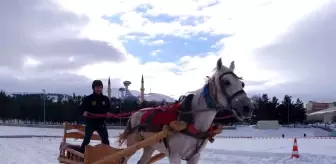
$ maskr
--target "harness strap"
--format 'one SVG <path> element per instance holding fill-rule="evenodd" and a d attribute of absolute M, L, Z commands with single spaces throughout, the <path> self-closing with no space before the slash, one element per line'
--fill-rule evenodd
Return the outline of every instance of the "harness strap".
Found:
<path fill-rule="evenodd" d="M 217 133 L 213 132 L 219 127 L 216 125 L 212 125 L 209 129 L 208 131 L 204 132 L 199 132 L 195 129 L 193 124 L 189 125 L 188 126 L 185 130 L 184 130 L 180 132 L 186 135 L 190 136 L 194 138 L 202 140 L 202 139 L 206 139 L 215 135 Z"/>
<path fill-rule="evenodd" d="M 188 161 L 189 160 L 195 156 L 199 151 L 201 148 L 205 143 L 206 139 L 205 139 L 201 140 L 200 144 L 199 142 L 199 140 L 197 145 L 193 152 L 186 157 L 187 158 L 182 158 L 182 160 Z"/>
<path fill-rule="evenodd" d="M 197 145 L 193 152 L 185 158 L 181 159 L 187 161 L 189 160 L 199 152 L 201 148 L 205 143 L 206 140 L 208 140 L 212 143 L 214 141 L 213 136 L 215 135 L 214 131 L 217 127 L 218 129 L 217 125 L 215 125 L 211 126 L 207 132 L 203 132 L 199 133 L 197 131 L 194 127 L 193 124 L 186 129 L 180 132 L 191 137 L 198 139 L 198 144 Z M 200 144 L 199 142 L 200 140 L 201 142 Z"/>
<path fill-rule="evenodd" d="M 206 104 L 208 108 L 213 109 L 217 108 L 217 105 L 216 104 L 211 97 L 209 92 L 210 88 L 209 83 L 207 83 L 204 87 L 202 94 L 202 96 L 205 100 Z"/>

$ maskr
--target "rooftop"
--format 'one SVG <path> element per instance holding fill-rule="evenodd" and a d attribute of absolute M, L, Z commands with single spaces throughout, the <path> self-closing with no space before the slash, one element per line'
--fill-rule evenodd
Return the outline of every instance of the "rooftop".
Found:
<path fill-rule="evenodd" d="M 330 108 L 322 110 L 308 114 L 307 113 L 308 116 L 317 115 L 328 113 L 331 113 L 336 112 L 336 107 L 331 107 L 333 108 Z"/>

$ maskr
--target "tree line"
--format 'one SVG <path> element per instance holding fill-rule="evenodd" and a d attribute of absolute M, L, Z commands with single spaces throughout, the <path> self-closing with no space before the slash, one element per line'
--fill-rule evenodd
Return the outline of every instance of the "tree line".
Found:
<path fill-rule="evenodd" d="M 0 92 L 0 121 L 10 123 L 15 120 L 19 120 L 25 123 L 38 123 L 42 122 L 53 123 L 61 123 L 65 121 L 70 122 L 83 122 L 83 119 L 78 108 L 82 101 L 85 96 L 77 95 L 76 94 L 70 95 L 53 93 L 39 94 L 8 94 L 2 90 Z M 147 107 L 152 107 L 160 105 L 165 102 L 148 102 L 146 101 L 139 105 L 138 102 L 130 101 L 123 101 L 112 96 L 111 101 L 111 113 L 120 113 L 136 111 L 136 110 Z M 125 123 L 127 120 L 123 117 L 122 120 L 118 119 L 109 119 L 109 123 Z"/>
<path fill-rule="evenodd" d="M 278 120 L 280 124 L 287 124 L 304 123 L 306 120 L 306 109 L 304 106 L 304 104 L 299 98 L 294 101 L 293 101 L 291 96 L 287 95 L 285 95 L 283 99 L 281 101 L 276 97 L 269 98 L 267 94 L 264 94 L 260 96 L 254 96 L 251 98 L 255 109 L 253 112 L 252 117 L 252 122 L 256 122 L 260 120 Z"/>
<path fill-rule="evenodd" d="M 252 104 L 254 109 L 252 113 L 252 116 L 250 120 L 246 120 L 248 124 L 254 124 L 258 122 L 256 121 L 263 120 L 278 120 L 281 125 L 287 124 L 306 123 L 306 109 L 303 102 L 299 98 L 293 101 L 291 96 L 285 95 L 281 101 L 276 97 L 269 98 L 268 94 L 264 94 L 260 95 L 255 95 L 251 97 Z M 225 124 L 229 124 L 236 123 L 238 120 L 231 118 L 220 120 L 214 120 L 218 122 Z M 217 118 L 221 118 L 232 114 L 227 111 L 224 111 L 217 114 Z"/>
<path fill-rule="evenodd" d="M 25 123 L 33 123 L 44 122 L 44 118 L 47 123 L 61 123 L 65 121 L 81 123 L 83 120 L 79 112 L 78 107 L 85 96 L 75 95 L 77 94 L 69 95 L 52 93 L 40 94 L 9 94 L 2 90 L 0 92 L 0 119 L 4 122 L 11 122 L 14 120 L 20 120 Z M 305 114 L 306 110 L 303 105 L 303 102 L 299 99 L 293 102 L 291 96 L 286 95 L 281 102 L 276 97 L 270 98 L 265 94 L 258 96 L 254 96 L 251 98 L 254 106 L 253 116 L 250 121 L 254 122 L 261 120 L 278 120 L 282 124 L 304 122 L 306 118 Z M 123 101 L 114 97 L 111 100 L 111 112 L 116 113 L 122 113 L 135 111 L 147 107 L 152 107 L 160 105 L 165 102 L 145 102 L 141 104 L 133 101 Z M 120 124 L 125 124 L 127 117 L 122 119 L 109 119 L 110 123 Z M 220 119 L 215 122 L 226 123 L 224 124 L 236 122 L 234 119 Z M 217 114 L 218 118 L 229 115 L 230 113 L 221 112 Z"/>

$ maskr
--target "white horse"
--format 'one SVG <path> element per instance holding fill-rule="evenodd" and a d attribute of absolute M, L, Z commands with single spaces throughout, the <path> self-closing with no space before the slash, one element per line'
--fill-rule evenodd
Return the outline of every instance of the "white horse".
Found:
<path fill-rule="evenodd" d="M 201 88 L 193 92 L 194 95 L 191 101 L 191 111 L 194 122 L 195 129 L 200 132 L 207 132 L 212 124 L 217 112 L 221 110 L 230 110 L 238 120 L 242 120 L 246 118 L 250 118 L 252 113 L 251 102 L 244 90 L 244 84 L 238 76 L 234 72 L 234 62 L 232 61 L 229 68 L 223 65 L 221 59 L 218 59 L 214 74 L 208 79 L 206 84 Z M 200 154 L 207 142 L 206 139 L 198 138 L 197 136 L 187 135 L 183 133 L 177 133 L 174 135 L 167 137 L 166 142 L 162 142 L 143 148 L 143 154 L 137 164 L 147 164 L 150 160 L 155 150 L 165 154 L 168 158 L 171 164 L 181 164 L 182 160 L 186 160 L 188 164 L 197 164 L 200 159 Z M 144 138 L 146 138 L 156 133 L 133 130 L 130 129 L 137 127 L 141 124 L 141 118 L 145 112 L 140 110 L 132 114 L 128 121 L 127 126 L 123 134 L 119 135 L 119 141 L 126 141 L 128 147 L 138 142 L 139 135 Z M 127 163 L 127 158 L 123 163 Z"/>

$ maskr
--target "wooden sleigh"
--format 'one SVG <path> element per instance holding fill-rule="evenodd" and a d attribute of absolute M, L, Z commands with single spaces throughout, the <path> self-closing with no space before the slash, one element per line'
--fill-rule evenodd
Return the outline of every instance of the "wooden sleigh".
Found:
<path fill-rule="evenodd" d="M 183 130 L 186 126 L 180 122 L 173 121 L 169 126 L 165 126 L 162 131 L 139 142 L 127 148 L 115 148 L 104 144 L 100 144 L 93 146 L 90 145 L 86 146 L 84 154 L 77 151 L 81 145 L 76 145 L 67 143 L 67 139 L 84 139 L 84 131 L 85 127 L 81 125 L 74 125 L 67 123 L 64 124 L 64 135 L 62 141 L 60 145 L 60 153 L 58 159 L 60 163 L 67 164 L 121 164 L 125 157 L 129 157 L 133 155 L 136 151 L 143 148 L 156 143 L 177 131 Z M 159 153 L 151 158 L 149 164 L 151 164 L 165 157 L 165 154 Z M 98 134 L 93 134 L 91 140 L 101 140 Z M 76 130 L 76 132 L 67 132 L 70 130 Z"/>

